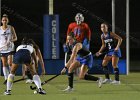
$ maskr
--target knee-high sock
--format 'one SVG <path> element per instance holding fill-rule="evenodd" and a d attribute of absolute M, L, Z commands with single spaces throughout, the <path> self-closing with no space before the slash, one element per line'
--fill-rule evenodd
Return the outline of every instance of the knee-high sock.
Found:
<path fill-rule="evenodd" d="M 34 75 L 33 78 L 33 80 L 38 89 L 41 88 L 42 88 L 41 83 L 40 77 L 38 75 Z"/>
<path fill-rule="evenodd" d="M 115 80 L 118 81 L 119 81 L 119 69 L 118 68 L 114 68 Z"/>
<path fill-rule="evenodd" d="M 107 66 L 103 66 L 103 69 L 105 76 L 106 79 L 110 79 L 109 75 L 109 71 Z"/>
<path fill-rule="evenodd" d="M 68 77 L 69 85 L 72 89 L 73 87 L 73 74 L 75 73 L 68 73 Z"/>
<path fill-rule="evenodd" d="M 13 84 L 14 76 L 13 74 L 9 74 L 8 76 L 7 85 L 7 90 L 11 90 Z"/>
<path fill-rule="evenodd" d="M 86 80 L 96 81 L 100 79 L 99 78 L 91 75 L 87 75 L 87 73 L 84 78 Z"/>
<path fill-rule="evenodd" d="M 8 67 L 3 66 L 3 72 L 5 80 L 7 80 L 9 74 Z"/>

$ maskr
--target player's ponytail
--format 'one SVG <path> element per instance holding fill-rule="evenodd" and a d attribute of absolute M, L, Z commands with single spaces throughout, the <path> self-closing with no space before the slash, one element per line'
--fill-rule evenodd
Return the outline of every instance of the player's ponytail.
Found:
<path fill-rule="evenodd" d="M 28 41 L 27 37 L 24 37 L 21 42 L 21 44 L 26 45 L 27 43 L 27 39 Z"/>
<path fill-rule="evenodd" d="M 35 49 L 35 50 L 39 49 L 38 45 L 35 43 L 33 39 L 29 39 L 28 42 L 30 44 L 32 44 Z"/>

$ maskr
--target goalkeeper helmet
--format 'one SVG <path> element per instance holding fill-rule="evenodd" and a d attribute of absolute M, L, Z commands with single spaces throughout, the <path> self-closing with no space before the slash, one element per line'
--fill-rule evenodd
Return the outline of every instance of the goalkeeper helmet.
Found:
<path fill-rule="evenodd" d="M 78 25 L 82 23 L 84 21 L 84 17 L 83 14 L 79 13 L 77 13 L 75 17 L 75 20 Z"/>

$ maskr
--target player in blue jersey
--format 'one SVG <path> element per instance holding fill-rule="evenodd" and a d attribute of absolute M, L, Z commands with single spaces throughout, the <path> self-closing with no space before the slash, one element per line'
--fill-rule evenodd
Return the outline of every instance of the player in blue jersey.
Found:
<path fill-rule="evenodd" d="M 103 69 L 105 74 L 105 80 L 103 81 L 104 85 L 105 83 L 120 84 L 119 75 L 118 63 L 119 59 L 121 56 L 120 46 L 122 42 L 122 38 L 116 34 L 112 32 L 111 33 L 108 29 L 108 24 L 106 23 L 102 23 L 101 26 L 102 36 L 101 34 L 102 45 L 100 49 L 96 54 L 96 56 L 98 56 L 102 53 L 104 49 L 107 49 L 108 51 L 105 56 L 102 62 Z M 107 65 L 108 65 L 109 61 L 112 61 L 112 65 L 114 69 L 115 79 L 114 81 L 111 81 L 110 76 L 109 78 L 109 73 Z M 114 41 L 116 40 L 118 41 L 116 45 Z"/>
<path fill-rule="evenodd" d="M 76 42 L 74 35 L 74 33 L 70 32 L 72 33 L 68 34 L 67 38 L 68 44 L 71 48 L 72 53 L 70 58 L 63 69 L 62 68 L 61 74 L 64 74 L 68 68 L 68 79 L 69 83 L 68 87 L 63 91 L 72 91 L 73 89 L 73 76 L 74 78 L 73 74 L 74 70 L 80 67 L 79 78 L 81 79 L 93 81 L 98 81 L 98 86 L 101 87 L 102 83 L 102 78 L 97 77 L 90 75 L 87 73 L 90 68 L 92 68 L 93 64 L 93 58 L 92 53 L 88 50 L 87 50 L 85 46 L 81 45 L 83 44 L 79 42 L 80 43 Z"/>
<path fill-rule="evenodd" d="M 21 42 L 23 43 L 17 47 L 16 52 L 14 55 L 13 61 L 10 74 L 8 76 L 7 84 L 7 88 L 5 92 L 3 93 L 6 95 L 11 95 L 11 90 L 14 78 L 15 73 L 19 65 L 20 64 L 24 64 L 29 67 L 31 72 L 33 76 L 33 80 L 35 84 L 38 88 L 38 93 L 41 94 L 46 94 L 46 92 L 42 89 L 40 77 L 38 76 L 36 71 L 35 68 L 36 65 L 37 67 L 37 61 L 35 51 L 33 47 L 33 45 L 30 41 L 29 43 L 29 40 L 25 40 Z M 33 67 L 33 62 L 32 62 L 34 59 L 35 67 L 34 65 Z"/>

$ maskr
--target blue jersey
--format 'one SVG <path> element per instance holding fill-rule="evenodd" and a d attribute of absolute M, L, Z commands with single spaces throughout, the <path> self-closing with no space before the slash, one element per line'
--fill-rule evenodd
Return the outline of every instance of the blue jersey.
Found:
<path fill-rule="evenodd" d="M 108 50 L 116 48 L 115 47 L 114 39 L 110 36 L 110 32 L 107 32 L 109 33 L 105 35 L 104 32 L 101 36 L 101 37 L 104 41 L 105 45 Z"/>
<path fill-rule="evenodd" d="M 105 46 L 108 51 L 107 56 L 111 56 L 114 55 L 118 57 L 121 57 L 121 54 L 120 47 L 118 51 L 116 51 L 114 50 L 116 46 L 115 41 L 114 43 L 114 38 L 112 37 L 111 36 L 109 31 L 106 35 L 103 33 L 102 32 L 101 38 L 104 40 Z"/>

